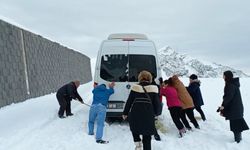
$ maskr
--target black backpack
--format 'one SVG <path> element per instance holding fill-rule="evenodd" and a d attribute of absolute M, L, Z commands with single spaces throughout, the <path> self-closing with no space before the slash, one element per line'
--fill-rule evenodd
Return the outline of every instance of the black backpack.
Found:
<path fill-rule="evenodd" d="M 139 97 L 135 98 L 128 115 L 128 119 L 130 124 L 131 131 L 136 132 L 134 133 L 141 134 L 150 135 L 154 134 L 152 129 L 156 128 L 155 127 L 154 118 L 155 116 L 153 107 L 152 102 L 149 95 L 144 87 L 141 87 L 144 89 L 146 97 Z"/>

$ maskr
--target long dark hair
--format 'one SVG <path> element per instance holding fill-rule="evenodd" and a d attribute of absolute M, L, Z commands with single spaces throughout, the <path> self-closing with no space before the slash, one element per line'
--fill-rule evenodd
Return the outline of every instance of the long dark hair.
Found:
<path fill-rule="evenodd" d="M 167 83 L 169 86 L 173 86 L 173 80 L 171 76 L 167 81 Z"/>
<path fill-rule="evenodd" d="M 229 71 L 225 71 L 223 74 L 225 78 L 224 80 L 227 82 L 231 81 L 233 79 L 233 75 L 232 71 L 228 70 Z"/>

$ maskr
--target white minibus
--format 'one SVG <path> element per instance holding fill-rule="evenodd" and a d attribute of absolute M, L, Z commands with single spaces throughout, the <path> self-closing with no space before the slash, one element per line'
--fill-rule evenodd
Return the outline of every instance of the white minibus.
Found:
<path fill-rule="evenodd" d="M 138 83 L 138 75 L 140 71 L 145 70 L 151 72 L 157 83 L 159 77 L 161 77 L 161 71 L 158 60 L 157 51 L 154 42 L 148 39 L 146 35 L 142 34 L 126 33 L 110 34 L 108 39 L 103 41 L 100 47 L 97 58 L 94 79 L 94 84 L 107 84 L 113 81 L 115 82 L 115 88 L 114 86 L 115 93 L 110 96 L 109 102 L 107 108 L 107 117 L 121 117 L 124 107 L 130 91 L 131 86 Z"/>

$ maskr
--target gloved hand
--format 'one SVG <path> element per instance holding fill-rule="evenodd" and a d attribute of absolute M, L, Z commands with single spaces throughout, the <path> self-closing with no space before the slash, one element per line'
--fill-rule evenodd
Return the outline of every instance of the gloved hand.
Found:
<path fill-rule="evenodd" d="M 224 110 L 224 106 L 220 106 L 220 111 L 223 110 Z"/>
<path fill-rule="evenodd" d="M 224 106 L 220 106 L 217 110 L 217 112 L 219 112 L 221 116 L 225 117 L 224 116 Z"/>
<path fill-rule="evenodd" d="M 126 120 L 127 119 L 127 115 L 122 115 L 123 120 Z"/>
<path fill-rule="evenodd" d="M 225 109 L 223 108 L 225 107 L 221 106 L 217 108 L 219 109 L 216 110 L 216 112 L 220 112 Z"/>
<path fill-rule="evenodd" d="M 108 84 L 109 88 L 113 88 L 115 86 L 115 82 L 112 82 Z"/>

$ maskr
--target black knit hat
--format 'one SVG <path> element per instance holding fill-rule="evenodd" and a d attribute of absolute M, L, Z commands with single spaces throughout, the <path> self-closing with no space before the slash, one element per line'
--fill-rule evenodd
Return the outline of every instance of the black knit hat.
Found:
<path fill-rule="evenodd" d="M 191 74 L 189 78 L 193 80 L 198 79 L 198 76 L 194 74 L 192 74 L 192 76 Z"/>
<path fill-rule="evenodd" d="M 223 74 L 225 77 L 226 81 L 228 81 L 232 79 L 233 78 L 233 74 L 232 71 L 228 70 L 229 71 L 225 71 Z"/>

